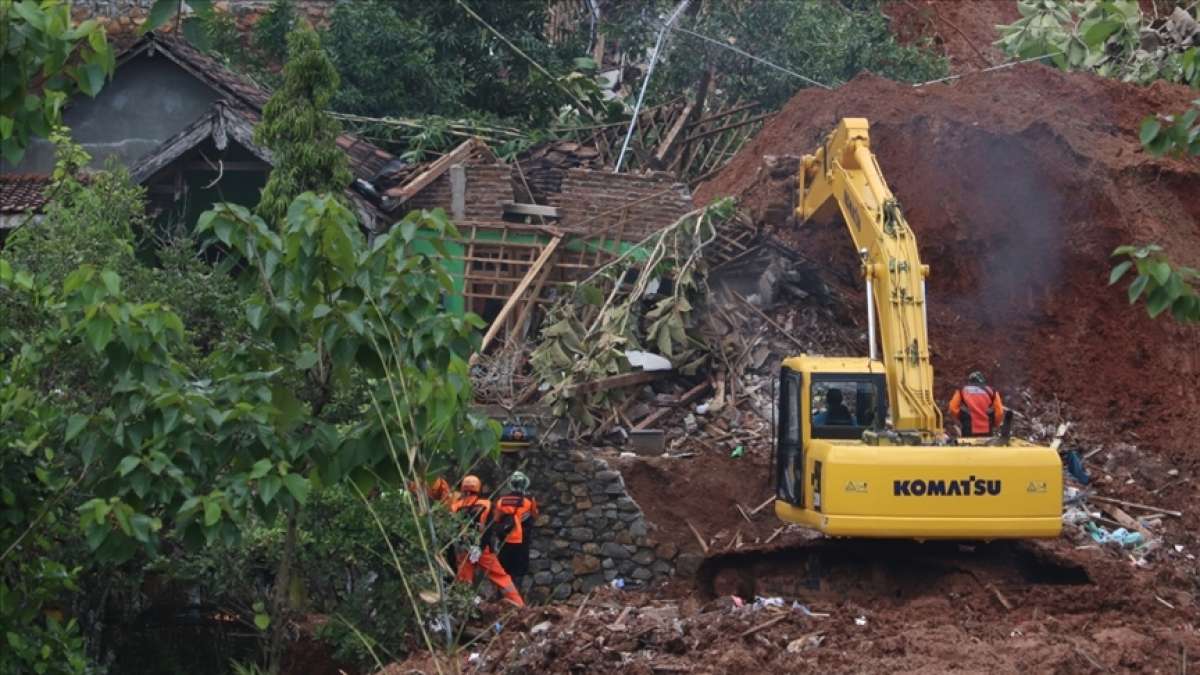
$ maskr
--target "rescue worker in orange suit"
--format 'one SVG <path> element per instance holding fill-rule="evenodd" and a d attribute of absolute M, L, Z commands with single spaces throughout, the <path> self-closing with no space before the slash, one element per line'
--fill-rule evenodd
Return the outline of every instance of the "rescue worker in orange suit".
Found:
<path fill-rule="evenodd" d="M 975 371 L 968 376 L 968 383 L 954 394 L 949 404 L 949 410 L 958 420 L 964 437 L 992 435 L 1005 415 L 1000 393 L 988 386 L 982 373 Z"/>
<path fill-rule="evenodd" d="M 480 479 L 472 474 L 462 479 L 460 496 L 453 501 L 450 508 L 452 513 L 464 513 L 478 529 L 481 535 L 478 542 L 459 547 L 457 580 L 466 583 L 474 583 L 476 569 L 481 568 L 491 582 L 498 587 L 503 597 L 511 603 L 519 607 L 525 606 L 523 600 L 509 575 L 504 569 L 496 555 L 494 541 L 496 537 L 491 514 L 492 503 L 480 495 L 482 485 Z"/>
<path fill-rule="evenodd" d="M 530 537 L 534 519 L 539 515 L 536 501 L 528 495 L 530 480 L 524 473 L 517 471 L 512 474 L 509 480 L 510 493 L 494 501 L 494 516 L 500 533 L 507 532 L 498 554 L 500 561 L 504 568 L 514 579 L 519 587 L 521 579 L 528 573 L 530 552 Z"/>

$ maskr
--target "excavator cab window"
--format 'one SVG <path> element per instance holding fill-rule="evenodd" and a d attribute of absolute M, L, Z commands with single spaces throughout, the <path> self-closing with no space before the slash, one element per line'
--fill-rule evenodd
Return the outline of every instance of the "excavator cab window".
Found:
<path fill-rule="evenodd" d="M 776 477 L 777 497 L 795 505 L 801 505 L 803 484 L 802 476 L 803 468 L 801 417 L 801 396 L 803 391 L 800 373 L 784 368 L 781 374 L 777 422 Z"/>
<path fill-rule="evenodd" d="M 881 427 L 886 415 L 883 375 L 870 374 L 814 374 L 810 391 L 810 407 L 813 438 L 837 439 L 859 439 L 864 431 L 877 426 Z"/>

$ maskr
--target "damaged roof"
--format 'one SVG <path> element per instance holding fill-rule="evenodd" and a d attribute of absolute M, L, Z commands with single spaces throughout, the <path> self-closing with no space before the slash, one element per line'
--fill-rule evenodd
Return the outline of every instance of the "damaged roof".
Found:
<path fill-rule="evenodd" d="M 51 181 L 49 176 L 38 174 L 12 173 L 0 173 L 0 214 L 19 214 L 31 211 L 40 211 L 48 200 L 46 194 Z"/>

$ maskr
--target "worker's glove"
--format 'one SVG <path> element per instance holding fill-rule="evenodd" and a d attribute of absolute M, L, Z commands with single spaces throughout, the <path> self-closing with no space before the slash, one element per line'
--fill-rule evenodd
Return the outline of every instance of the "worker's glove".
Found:
<path fill-rule="evenodd" d="M 469 562 L 473 564 L 478 562 L 481 556 L 481 551 L 480 547 L 476 546 L 471 546 L 468 552 L 468 558 Z"/>

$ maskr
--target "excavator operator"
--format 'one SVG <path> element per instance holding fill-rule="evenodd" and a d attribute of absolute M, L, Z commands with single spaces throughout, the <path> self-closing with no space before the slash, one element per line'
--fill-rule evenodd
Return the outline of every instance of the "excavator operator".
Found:
<path fill-rule="evenodd" d="M 465 513 L 470 519 L 470 524 L 477 528 L 481 535 L 477 544 L 473 538 L 465 537 L 466 541 L 459 547 L 457 580 L 466 583 L 474 583 L 476 569 L 481 568 L 491 582 L 498 587 L 504 599 L 518 607 L 524 607 L 524 602 L 512 579 L 502 566 L 495 552 L 496 537 L 491 516 L 492 503 L 480 495 L 482 485 L 478 476 L 468 475 L 461 481 L 461 495 L 451 503 L 451 513 Z"/>
<path fill-rule="evenodd" d="M 949 410 L 958 420 L 964 437 L 993 435 L 999 422 L 1003 420 L 1004 410 L 1001 397 L 998 391 L 987 385 L 984 375 L 978 371 L 974 371 L 969 374 L 967 384 L 955 392 L 949 404 Z"/>
<path fill-rule="evenodd" d="M 840 388 L 830 388 L 825 395 L 826 409 L 815 416 L 814 425 L 854 425 L 854 420 L 849 410 L 844 403 L 844 394 Z"/>

